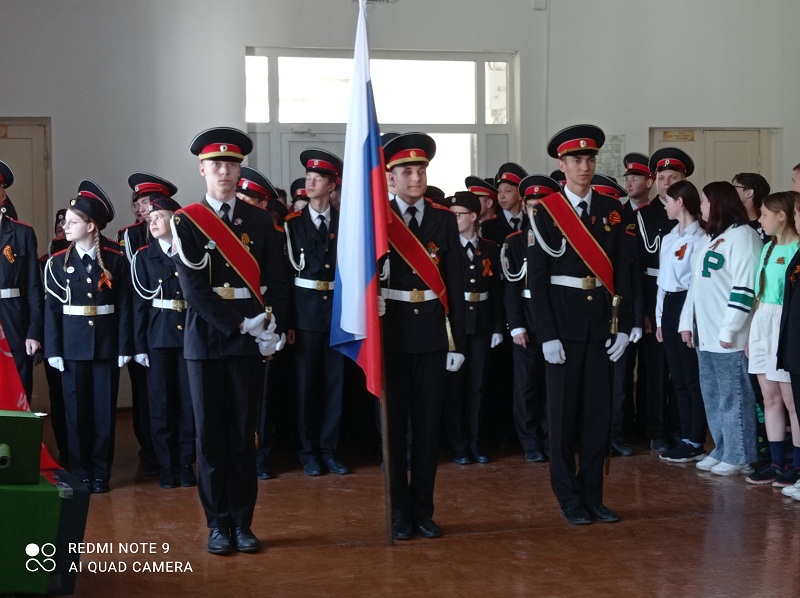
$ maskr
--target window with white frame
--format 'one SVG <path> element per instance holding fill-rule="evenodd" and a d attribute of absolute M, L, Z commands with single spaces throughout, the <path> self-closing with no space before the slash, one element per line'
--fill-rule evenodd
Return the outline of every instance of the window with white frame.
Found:
<path fill-rule="evenodd" d="M 466 175 L 492 176 L 498 164 L 510 159 L 514 126 L 512 119 L 512 81 L 510 75 L 514 55 L 437 52 L 373 52 L 370 67 L 377 114 L 382 132 L 422 131 L 431 135 L 437 142 L 437 153 L 428 170 L 429 183 L 440 187 L 449 195 L 462 188 Z M 245 60 L 246 76 L 246 117 L 249 132 L 256 138 L 255 166 L 280 185 L 288 187 L 292 178 L 302 175 L 302 166 L 291 155 L 302 145 L 324 147 L 334 152 L 340 144 L 343 149 L 353 67 L 352 51 L 310 50 L 275 48 L 248 48 Z"/>

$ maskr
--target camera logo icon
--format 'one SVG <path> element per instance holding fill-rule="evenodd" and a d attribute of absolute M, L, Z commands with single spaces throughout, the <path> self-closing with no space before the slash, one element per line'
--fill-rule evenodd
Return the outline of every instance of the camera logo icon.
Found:
<path fill-rule="evenodd" d="M 28 558 L 25 565 L 28 572 L 35 572 L 40 571 L 51 572 L 55 570 L 56 566 L 56 561 L 52 558 L 56 552 L 56 548 L 54 544 L 50 543 L 45 543 L 40 546 L 35 543 L 30 543 L 24 548 Z"/>

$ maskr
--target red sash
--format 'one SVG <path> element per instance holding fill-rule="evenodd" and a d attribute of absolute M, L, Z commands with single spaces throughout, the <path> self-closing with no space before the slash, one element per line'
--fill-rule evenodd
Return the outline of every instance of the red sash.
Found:
<path fill-rule="evenodd" d="M 419 240 L 410 230 L 402 217 L 392 210 L 387 209 L 388 216 L 387 228 L 389 241 L 400 256 L 420 277 L 427 286 L 436 293 L 444 308 L 446 314 L 450 313 L 445 285 L 438 268 L 428 250 L 423 246 Z M 432 209 L 429 205 L 425 209 Z"/>
<path fill-rule="evenodd" d="M 539 201 L 544 206 L 552 217 L 570 244 L 593 273 L 609 291 L 614 296 L 614 277 L 613 266 L 608 256 L 595 238 L 589 231 L 567 198 L 561 193 L 553 193 Z"/>
<path fill-rule="evenodd" d="M 216 248 L 244 281 L 250 289 L 253 296 L 264 306 L 263 299 L 260 289 L 260 268 L 256 260 L 234 233 L 211 208 L 201 203 L 196 203 L 185 207 L 177 212 L 178 215 L 184 215 L 210 240 L 216 244 Z"/>

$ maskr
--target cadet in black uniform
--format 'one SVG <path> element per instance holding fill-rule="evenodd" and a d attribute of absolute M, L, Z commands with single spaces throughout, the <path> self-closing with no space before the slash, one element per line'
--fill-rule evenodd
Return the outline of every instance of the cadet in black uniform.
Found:
<path fill-rule="evenodd" d="M 173 213 L 181 207 L 176 201 L 166 195 L 155 193 L 149 195 L 149 215 L 146 221 L 150 231 L 150 242 L 133 255 L 130 266 L 133 290 L 135 361 L 147 369 L 147 387 L 149 391 L 149 429 L 152 435 L 152 444 L 159 466 L 159 484 L 162 489 L 175 488 L 177 474 L 183 487 L 195 486 L 197 482 L 193 469 L 195 458 L 195 439 L 192 406 L 186 362 L 183 356 L 185 313 L 187 305 L 181 289 L 176 265 L 170 256 L 173 237 L 170 223 Z"/>
<path fill-rule="evenodd" d="M 308 199 L 305 187 L 305 178 L 298 178 L 293 181 L 290 188 L 292 211 L 299 211 L 306 207 L 308 203 Z"/>
<path fill-rule="evenodd" d="M 454 452 L 453 460 L 458 464 L 479 463 L 488 463 L 491 459 L 481 450 L 480 443 L 481 416 L 485 393 L 484 382 L 487 369 L 489 350 L 502 343 L 505 326 L 499 258 L 499 247 L 494 243 L 477 235 L 478 221 L 481 210 L 481 202 L 478 196 L 467 190 L 455 194 L 449 201 L 451 210 L 456 216 L 462 250 L 461 262 L 465 292 L 464 296 L 466 323 L 465 365 L 456 372 L 448 374 L 448 400 L 444 408 L 445 429 Z"/>
<path fill-rule="evenodd" d="M 383 265 L 386 311 L 383 317 L 385 382 L 387 396 L 394 534 L 396 540 L 409 540 L 415 531 L 423 537 L 432 538 L 441 536 L 441 529 L 432 519 L 440 424 L 446 383 L 446 371 L 457 371 L 464 361 L 465 331 L 461 247 L 454 215 L 447 209 L 429 202 L 423 197 L 427 184 L 426 166 L 435 154 L 435 141 L 425 133 L 408 133 L 395 136 L 383 144 L 389 178 L 398 195 L 390 203 L 395 218 L 400 218 L 412 235 L 402 237 L 408 244 L 390 236 L 392 251 Z M 407 457 L 407 434 L 410 423 L 412 433 L 410 472 Z M 439 289 L 440 296 L 418 274 L 431 270 L 428 280 Z M 441 297 L 445 297 L 451 311 L 447 317 Z M 448 317 L 453 338 L 452 345 L 448 340 L 447 323 Z M 401 255 L 415 263 L 413 269 Z"/>
<path fill-rule="evenodd" d="M 30 402 L 33 383 L 33 355 L 40 349 L 43 338 L 43 289 L 39 271 L 36 236 L 31 226 L 17 221 L 9 216 L 7 189 L 14 183 L 14 173 L 8 165 L 0 160 L 0 228 L 0 312 L 0 323 L 7 339 L 28 400 Z"/>
<path fill-rule="evenodd" d="M 527 174 L 524 168 L 517 164 L 509 162 L 501 165 L 495 178 L 496 183 L 498 203 L 501 209 L 496 218 L 484 221 L 481 227 L 481 235 L 501 246 L 506 237 L 513 232 L 521 230 L 527 225 L 527 216 L 522 208 L 522 198 L 519 191 L 519 183 Z"/>
<path fill-rule="evenodd" d="M 291 328 L 289 332 L 289 343 L 294 345 L 298 399 L 298 428 L 301 445 L 299 456 L 306 475 L 317 476 L 321 474 L 321 463 L 333 474 L 342 475 L 349 473 L 349 469 L 336 458 L 342 414 L 342 400 L 344 356 L 329 346 L 333 299 L 339 213 L 330 203 L 330 197 L 342 168 L 342 160 L 335 155 L 322 149 L 308 149 L 300 153 L 300 160 L 306 170 L 305 189 L 310 203 L 300 211 L 289 215 L 284 223 L 290 261 L 296 273 L 293 279 Z"/>
<path fill-rule="evenodd" d="M 512 339 L 513 373 L 513 412 L 516 431 L 526 460 L 530 462 L 542 462 L 547 460 L 549 451 L 545 380 L 545 365 L 540 343 L 536 340 L 534 323 L 536 318 L 533 307 L 532 295 L 528 285 L 527 261 L 530 248 L 536 243 L 529 218 L 524 229 L 510 234 L 504 242 L 501 258 L 503 273 L 504 300 L 508 327 Z M 549 177 L 542 175 L 532 175 L 524 178 L 520 184 L 520 191 L 526 205 L 526 212 L 531 213 L 540 199 L 561 189 L 558 183 Z"/>
<path fill-rule="evenodd" d="M 131 209 L 137 219 L 135 223 L 119 230 L 117 234 L 117 242 L 124 248 L 129 264 L 138 250 L 148 245 L 149 240 L 147 219 L 150 213 L 150 198 L 154 193 L 171 197 L 177 193 L 177 187 L 169 181 L 158 176 L 144 172 L 135 172 L 129 176 L 128 183 L 132 191 L 131 202 Z M 150 423 L 151 419 L 149 411 L 148 375 L 145 367 L 135 361 L 128 364 L 128 371 L 131 382 L 133 422 L 134 432 L 140 446 L 139 455 L 143 475 L 159 475 L 160 468 L 153 444 Z"/>
<path fill-rule="evenodd" d="M 272 214 L 275 224 L 281 227 L 288 212 L 287 206 L 279 198 L 278 192 L 267 178 L 261 172 L 249 167 L 243 166 L 240 179 L 237 186 L 237 198 L 267 210 Z"/>
<path fill-rule="evenodd" d="M 119 371 L 133 355 L 131 302 L 128 266 L 120 246 L 102 236 L 100 232 L 114 218 L 114 209 L 107 196 L 95 182 L 85 180 L 80 184 L 78 196 L 71 201 L 65 218 L 64 227 L 69 246 L 49 259 L 45 267 L 45 286 L 48 293 L 45 302 L 45 356 L 51 365 L 62 372 L 70 463 L 73 473 L 94 493 L 108 492 L 110 475 L 114 452 L 114 437 Z"/>
<path fill-rule="evenodd" d="M 472 192 L 479 198 L 481 205 L 481 211 L 478 219 L 479 233 L 480 234 L 480 226 L 487 220 L 493 219 L 496 215 L 497 201 L 497 190 L 493 183 L 479 177 L 471 175 L 465 178 L 465 185 L 468 191 Z"/>
<path fill-rule="evenodd" d="M 630 295 L 627 263 L 620 257 L 624 227 L 618 202 L 590 190 L 597 154 L 604 141 L 604 133 L 593 125 L 578 125 L 558 132 L 548 143 L 548 154 L 556 159 L 567 180 L 563 192 L 541 199 L 532 224 L 536 241 L 530 252 L 528 284 L 532 294 L 537 339 L 542 345 L 546 365 L 550 434 L 550 464 L 551 482 L 563 516 L 571 524 L 588 524 L 594 519 L 605 522 L 617 521 L 619 517 L 603 504 L 603 463 L 609 452 L 611 420 L 611 362 L 619 359 L 626 347 L 630 330 L 630 308 L 625 301 Z M 622 303 L 614 307 L 613 296 L 622 296 Z"/>
<path fill-rule="evenodd" d="M 258 406 L 263 389 L 263 357 L 276 352 L 281 322 L 286 322 L 288 290 L 286 272 L 279 258 L 283 250 L 270 215 L 266 211 L 236 199 L 235 194 L 243 159 L 252 149 L 252 141 L 244 132 L 230 128 L 214 128 L 202 132 L 191 142 L 190 150 L 200 158 L 199 171 L 206 181 L 207 193 L 202 201 L 179 210 L 173 218 L 175 259 L 183 293 L 188 304 L 184 337 L 184 356 L 187 361 L 197 437 L 199 495 L 210 531 L 207 550 L 214 554 L 227 554 L 235 548 L 243 552 L 256 552 L 261 545 L 251 529 L 257 492 L 255 436 Z M 265 307 L 272 307 L 272 316 L 267 323 Z"/>
<path fill-rule="evenodd" d="M 633 448 L 624 442 L 623 433 L 626 405 L 633 409 L 633 373 L 636 357 L 635 346 L 641 338 L 644 324 L 643 280 L 644 274 L 643 259 L 637 231 L 637 221 L 631 201 L 620 203 L 620 211 L 625 225 L 624 255 L 628 260 L 631 284 L 632 326 L 629 343 L 621 358 L 614 363 L 612 377 L 613 381 L 612 402 L 613 407 L 612 418 L 612 438 L 611 443 L 612 453 L 619 456 L 629 456 L 633 454 Z M 627 191 L 619 185 L 614 178 L 599 174 L 595 174 L 592 180 L 592 190 L 618 201 L 627 196 Z"/>

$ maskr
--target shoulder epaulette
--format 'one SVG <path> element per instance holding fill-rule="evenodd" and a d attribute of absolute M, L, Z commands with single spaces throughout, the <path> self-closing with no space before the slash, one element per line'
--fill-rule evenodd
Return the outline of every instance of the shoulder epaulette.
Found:
<path fill-rule="evenodd" d="M 17 219 L 9 218 L 12 222 L 25 226 L 29 228 L 33 228 L 33 226 L 32 225 Z"/>
<path fill-rule="evenodd" d="M 118 235 L 124 233 L 124 231 L 133 227 L 142 225 L 144 221 L 138 221 L 134 223 L 124 227 L 118 230 Z"/>
<path fill-rule="evenodd" d="M 146 245 L 143 245 L 136 250 L 137 252 L 140 251 L 147 249 L 149 246 L 149 244 L 144 244 Z"/>
<path fill-rule="evenodd" d="M 51 255 L 53 256 L 50 257 L 55 257 L 60 255 L 66 253 L 66 252 L 68 248 L 65 248 Z"/>
<path fill-rule="evenodd" d="M 506 236 L 506 240 L 515 236 L 518 235 L 522 234 L 523 231 L 521 230 L 517 230 L 513 232 Z"/>
<path fill-rule="evenodd" d="M 294 211 L 286 216 L 283 221 L 286 222 L 294 218 L 298 217 L 301 213 L 301 211 Z"/>
<path fill-rule="evenodd" d="M 448 212 L 452 214 L 452 212 L 449 207 L 444 206 L 440 204 L 436 203 L 431 200 L 427 198 L 425 198 L 425 199 L 430 207 Z"/>
<path fill-rule="evenodd" d="M 277 224 L 274 224 L 274 229 L 278 232 L 282 234 L 285 233 L 284 227 L 281 226 Z"/>
<path fill-rule="evenodd" d="M 124 256 L 124 253 L 122 251 L 109 246 L 104 246 L 102 249 L 109 252 L 114 253 L 121 256 Z"/>
<path fill-rule="evenodd" d="M 498 246 L 498 244 L 494 241 L 490 239 L 483 237 L 479 237 L 479 240 L 491 246 L 494 245 L 494 246 Z M 523 231 L 515 231 L 513 234 L 519 233 Z"/>

